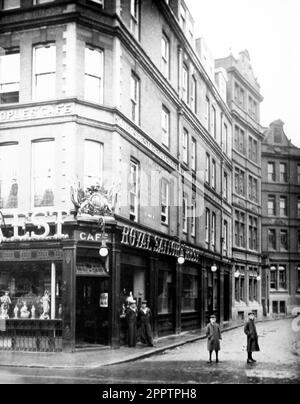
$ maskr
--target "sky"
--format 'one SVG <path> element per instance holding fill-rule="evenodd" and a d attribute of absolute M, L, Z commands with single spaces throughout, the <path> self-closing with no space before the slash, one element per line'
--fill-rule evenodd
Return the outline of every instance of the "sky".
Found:
<path fill-rule="evenodd" d="M 284 128 L 287 136 L 296 146 L 300 147 L 300 0 L 185 0 L 195 20 L 195 32 L 197 37 L 204 37 L 215 58 L 227 56 L 231 51 L 236 58 L 240 51 L 245 49 L 249 51 L 254 72 L 258 79 L 264 100 L 261 106 L 261 124 L 266 127 L 274 120 L 281 119 L 285 124 Z"/>

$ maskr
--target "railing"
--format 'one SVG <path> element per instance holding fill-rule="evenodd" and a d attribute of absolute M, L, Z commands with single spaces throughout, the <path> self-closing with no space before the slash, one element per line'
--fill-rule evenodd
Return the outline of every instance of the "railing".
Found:
<path fill-rule="evenodd" d="M 22 351 L 45 352 L 57 352 L 62 351 L 62 320 L 27 320 L 17 319 L 15 320 L 0 320 L 0 351 Z"/>

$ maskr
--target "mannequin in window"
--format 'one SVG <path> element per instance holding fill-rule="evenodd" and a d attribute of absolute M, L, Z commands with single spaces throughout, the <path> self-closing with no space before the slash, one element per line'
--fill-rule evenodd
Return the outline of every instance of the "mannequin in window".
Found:
<path fill-rule="evenodd" d="M 4 319 L 9 319 L 9 315 L 8 314 L 9 308 L 12 303 L 10 297 L 9 298 L 9 293 L 10 292 L 6 291 L 4 296 L 2 296 L 0 300 L 1 300 L 1 318 Z"/>
<path fill-rule="evenodd" d="M 44 296 L 43 296 L 41 300 L 43 309 L 43 312 L 40 318 L 40 319 L 49 320 L 50 318 L 49 311 L 50 313 L 50 299 L 49 295 L 48 290 L 45 290 Z"/>

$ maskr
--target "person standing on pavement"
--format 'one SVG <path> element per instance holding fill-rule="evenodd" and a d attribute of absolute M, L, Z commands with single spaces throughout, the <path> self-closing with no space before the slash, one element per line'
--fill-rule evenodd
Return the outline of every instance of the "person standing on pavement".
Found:
<path fill-rule="evenodd" d="M 128 346 L 131 347 L 136 347 L 137 339 L 137 311 L 136 300 L 135 302 L 134 300 L 129 302 L 129 306 L 126 313 L 126 316 L 128 328 Z"/>
<path fill-rule="evenodd" d="M 144 300 L 140 309 L 138 315 L 138 321 L 140 333 L 141 342 L 149 346 L 154 347 L 153 338 L 152 328 L 151 324 L 152 320 L 152 315 L 151 311 L 149 307 L 147 307 L 147 302 L 148 301 Z"/>
<path fill-rule="evenodd" d="M 252 354 L 254 352 L 259 352 L 260 348 L 258 342 L 258 336 L 255 323 L 255 316 L 253 312 L 252 312 L 248 314 L 249 318 L 249 321 L 245 324 L 244 331 L 247 336 L 247 351 L 248 355 L 247 362 L 249 364 L 254 363 L 257 361 L 253 359 Z"/>
<path fill-rule="evenodd" d="M 208 339 L 207 347 L 209 352 L 209 362 L 207 363 L 212 363 L 212 354 L 214 350 L 216 354 L 216 363 L 219 363 L 219 357 L 218 357 L 220 349 L 220 340 L 222 339 L 221 332 L 219 324 L 216 323 L 216 317 L 217 316 L 214 315 L 210 316 L 210 322 L 207 326 L 206 332 L 206 336 Z"/>

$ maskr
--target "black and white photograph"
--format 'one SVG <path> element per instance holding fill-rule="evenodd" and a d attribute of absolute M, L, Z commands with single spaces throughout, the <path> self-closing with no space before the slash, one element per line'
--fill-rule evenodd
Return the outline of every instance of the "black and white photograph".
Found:
<path fill-rule="evenodd" d="M 0 385 L 97 385 L 97 400 L 200 400 L 200 385 L 300 385 L 300 0 L 0 0 Z"/>

